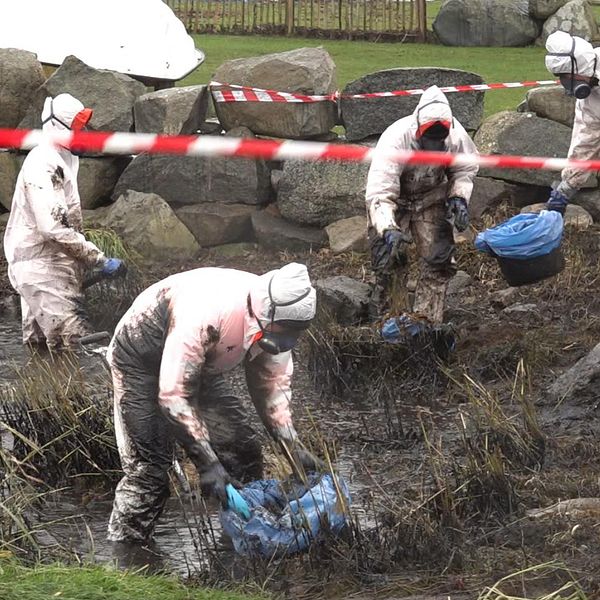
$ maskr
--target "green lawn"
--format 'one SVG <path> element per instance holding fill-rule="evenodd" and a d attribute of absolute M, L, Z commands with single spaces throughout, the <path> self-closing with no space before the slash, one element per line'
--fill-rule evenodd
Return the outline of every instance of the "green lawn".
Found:
<path fill-rule="evenodd" d="M 2 562 L 0 566 L 0 600 L 48 600 L 54 598 L 61 600 L 259 600 L 259 596 L 247 596 L 239 593 L 188 587 L 171 577 L 155 575 L 151 576 L 129 573 L 101 567 L 85 567 L 52 565 L 27 568 L 20 566 L 13 562 Z"/>
<path fill-rule="evenodd" d="M 379 43 L 359 41 L 336 41 L 264 36 L 195 35 L 196 46 L 206 52 L 206 62 L 187 78 L 181 81 L 179 85 L 190 85 L 209 82 L 218 65 L 229 59 L 261 55 L 304 47 L 324 46 L 329 52 L 337 66 L 339 88 L 363 75 L 383 69 L 402 67 L 436 66 L 463 69 L 480 74 L 486 82 L 509 82 L 530 79 L 552 79 L 544 66 L 544 49 L 538 47 L 516 48 L 481 48 L 449 47 L 429 44 L 395 43 Z M 514 109 L 525 96 L 526 88 L 490 91 L 486 93 L 485 106 L 486 116 L 502 110 Z"/>

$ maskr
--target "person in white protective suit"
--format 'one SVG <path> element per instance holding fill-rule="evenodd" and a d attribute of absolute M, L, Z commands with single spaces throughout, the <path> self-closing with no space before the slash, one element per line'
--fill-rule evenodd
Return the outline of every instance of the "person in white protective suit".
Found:
<path fill-rule="evenodd" d="M 556 31 L 547 37 L 545 64 L 549 71 L 559 77 L 566 94 L 576 98 L 575 115 L 568 158 L 587 160 L 600 158 L 600 89 L 598 85 L 600 77 L 600 48 L 594 48 L 585 40 L 562 31 Z M 564 215 L 568 202 L 573 199 L 577 192 L 585 183 L 590 175 L 587 171 L 574 168 L 565 168 L 561 174 L 561 181 L 554 186 L 546 206 L 548 210 L 555 210 Z"/>
<path fill-rule="evenodd" d="M 388 303 L 388 308 L 407 310 L 406 288 L 407 272 L 406 244 L 414 241 L 422 263 L 420 277 L 415 293 L 412 311 L 433 324 L 442 324 L 446 291 L 449 279 L 456 273 L 452 222 L 458 231 L 464 231 L 469 225 L 468 205 L 478 167 L 474 164 L 448 167 L 433 165 L 404 165 L 391 162 L 383 153 L 393 151 L 417 150 L 477 154 L 476 147 L 463 127 L 453 116 L 447 98 L 437 86 L 431 86 L 423 93 L 413 114 L 400 119 L 388 127 L 379 139 L 368 175 L 366 197 L 372 264 L 378 283 L 376 288 L 383 297 L 375 300 L 381 307 Z"/>
<path fill-rule="evenodd" d="M 293 368 L 291 351 L 303 331 L 309 327 L 316 311 L 316 294 L 304 265 L 292 263 L 261 276 L 237 270 L 220 268 L 201 268 L 173 275 L 153 285 L 140 294 L 118 324 L 107 354 L 113 378 L 115 430 L 124 476 L 117 487 L 108 528 L 108 539 L 117 542 L 142 542 L 150 540 L 169 494 L 169 470 L 172 464 L 175 441 L 179 442 L 197 469 L 203 494 L 226 504 L 226 486 L 235 479 L 240 481 L 262 478 L 262 451 L 257 434 L 248 422 L 248 414 L 222 374 L 243 363 L 250 396 L 268 432 L 280 447 L 296 472 L 319 470 L 324 465 L 298 442 L 290 411 L 291 383 Z"/>
<path fill-rule="evenodd" d="M 46 343 L 49 348 L 68 346 L 90 331 L 82 307 L 82 280 L 86 269 L 97 268 L 109 276 L 124 268 L 120 260 L 105 257 L 101 251 L 83 235 L 83 223 L 77 181 L 79 159 L 70 150 L 45 138 L 41 143 L 29 152 L 18 175 L 9 218 L 4 238 L 4 247 L 10 282 L 21 298 L 23 343 Z M 44 133 L 81 130 L 91 118 L 93 112 L 71 95 L 65 93 L 52 98 L 46 98 L 42 113 L 42 126 Z"/>

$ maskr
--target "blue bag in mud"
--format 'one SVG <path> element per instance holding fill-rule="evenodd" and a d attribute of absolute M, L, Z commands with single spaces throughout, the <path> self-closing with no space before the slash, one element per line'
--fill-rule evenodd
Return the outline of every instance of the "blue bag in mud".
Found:
<path fill-rule="evenodd" d="M 560 246 L 563 230 L 563 218 L 558 212 L 542 210 L 539 214 L 533 213 L 524 213 L 515 216 L 497 226 L 486 230 L 478 234 L 474 244 L 477 250 L 502 258 L 525 259 L 533 258 L 548 254 Z"/>
<path fill-rule="evenodd" d="M 346 483 L 340 478 L 336 476 L 337 488 L 332 475 L 309 475 L 308 486 L 297 484 L 289 486 L 277 480 L 261 480 L 253 482 L 238 491 L 250 508 L 250 519 L 244 519 L 238 513 L 229 509 L 221 512 L 220 519 L 223 530 L 231 538 L 236 552 L 241 555 L 271 557 L 301 552 L 308 549 L 312 542 L 326 531 L 335 534 L 339 533 L 347 523 L 347 514 L 344 508 L 349 506 L 350 498 Z M 344 497 L 340 499 L 338 492 Z"/>
<path fill-rule="evenodd" d="M 384 341 L 393 344 L 405 343 L 407 339 L 416 338 L 427 333 L 430 329 L 430 325 L 426 321 L 412 318 L 408 315 L 404 314 L 399 317 L 387 319 L 381 329 L 381 334 Z"/>

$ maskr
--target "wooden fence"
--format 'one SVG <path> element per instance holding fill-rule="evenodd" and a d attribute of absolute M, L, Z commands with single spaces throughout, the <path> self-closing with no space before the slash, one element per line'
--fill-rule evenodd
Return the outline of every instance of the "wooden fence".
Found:
<path fill-rule="evenodd" d="M 164 0 L 184 24 L 190 33 L 270 33 L 348 39 L 411 39 L 422 41 L 426 39 L 427 22 L 426 17 L 426 0 Z"/>

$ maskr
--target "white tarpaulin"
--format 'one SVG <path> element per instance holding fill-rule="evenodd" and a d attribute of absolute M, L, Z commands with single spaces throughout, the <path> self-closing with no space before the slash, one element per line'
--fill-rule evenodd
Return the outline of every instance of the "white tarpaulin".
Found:
<path fill-rule="evenodd" d="M 0 12 L 0 48 L 16 48 L 34 52 L 42 63 L 60 66 L 67 55 L 74 55 L 93 68 L 107 69 L 142 77 L 173 80 L 181 79 L 204 61 L 204 54 L 195 48 L 194 41 L 187 33 L 183 24 L 162 0 L 17 0 L 13 1 L 3 0 Z"/>

